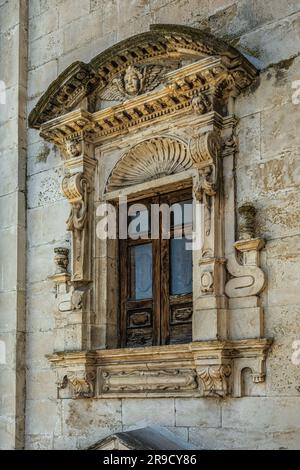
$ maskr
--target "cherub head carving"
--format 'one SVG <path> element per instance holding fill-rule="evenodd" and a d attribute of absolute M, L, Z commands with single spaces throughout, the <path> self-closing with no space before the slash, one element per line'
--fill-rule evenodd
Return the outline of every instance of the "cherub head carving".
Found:
<path fill-rule="evenodd" d="M 127 94 L 132 96 L 137 95 L 140 93 L 143 87 L 143 79 L 144 79 L 143 75 L 139 70 L 139 69 L 133 66 L 129 66 L 126 71 L 124 77 L 124 88 Z"/>
<path fill-rule="evenodd" d="M 66 149 L 68 157 L 73 158 L 78 156 L 81 154 L 82 150 L 81 142 L 77 140 L 68 140 L 66 143 Z"/>
<path fill-rule="evenodd" d="M 191 104 L 192 104 L 192 108 L 194 111 L 195 112 L 200 115 L 204 114 L 209 111 L 210 111 L 211 105 L 209 99 L 203 94 L 201 93 L 193 97 Z"/>

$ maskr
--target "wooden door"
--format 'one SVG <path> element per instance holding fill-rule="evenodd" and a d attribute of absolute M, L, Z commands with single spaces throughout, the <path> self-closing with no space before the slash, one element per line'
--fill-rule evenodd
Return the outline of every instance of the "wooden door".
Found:
<path fill-rule="evenodd" d="M 148 209 L 143 212 L 143 218 L 138 211 L 139 221 L 139 230 L 132 229 L 133 216 L 129 215 L 128 220 L 128 227 L 129 235 L 128 240 L 120 240 L 120 347 L 136 347 L 190 342 L 192 338 L 192 252 L 186 237 L 190 235 L 192 230 L 192 208 L 191 191 L 172 193 L 138 202 Z M 157 238 L 151 238 L 151 228 L 153 224 L 154 214 L 152 210 L 153 204 L 158 204 L 160 208 L 174 209 L 169 213 L 163 210 L 159 212 L 159 229 Z M 182 235 L 183 221 L 186 232 Z M 133 207 L 137 207 L 136 201 L 129 209 Z"/>

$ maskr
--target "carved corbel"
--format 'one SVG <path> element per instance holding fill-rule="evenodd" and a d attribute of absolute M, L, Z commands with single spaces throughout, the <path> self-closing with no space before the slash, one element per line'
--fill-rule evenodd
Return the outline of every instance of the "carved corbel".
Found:
<path fill-rule="evenodd" d="M 253 384 L 260 384 L 265 382 L 266 370 L 266 361 L 267 353 L 272 343 L 272 340 L 264 340 L 265 342 L 261 344 L 254 345 L 252 349 L 249 349 L 246 354 L 247 357 L 237 357 L 234 362 L 233 383 L 234 383 L 233 392 L 233 397 L 240 397 L 245 396 L 245 392 L 243 378 L 243 374 L 245 370 L 250 369 L 251 373 L 250 377 L 251 377 Z"/>
<path fill-rule="evenodd" d="M 222 141 L 220 135 L 215 131 L 209 131 L 191 139 L 189 145 L 190 154 L 195 168 L 201 169 L 205 167 L 210 165 L 215 164 L 216 159 L 220 154 L 222 146 Z"/>
<path fill-rule="evenodd" d="M 67 223 L 67 229 L 72 232 L 72 245 L 73 249 L 72 270 L 72 281 L 89 281 L 89 254 L 88 213 L 88 195 L 90 191 L 90 184 L 86 177 L 81 173 L 75 173 L 77 174 L 66 176 L 63 180 L 62 187 L 65 195 L 68 199 L 72 206 L 70 214 Z"/>
<path fill-rule="evenodd" d="M 197 374 L 202 386 L 202 390 L 203 396 L 209 397 L 224 397 L 229 395 L 230 391 L 229 382 L 229 378 L 231 374 L 231 366 L 228 364 L 222 364 L 220 365 L 210 365 L 206 367 L 197 369 Z"/>
<path fill-rule="evenodd" d="M 94 397 L 95 387 L 94 383 L 96 375 L 94 371 L 69 371 L 57 381 L 58 391 L 65 389 L 70 388 L 71 396 L 73 399 L 90 398 Z"/>

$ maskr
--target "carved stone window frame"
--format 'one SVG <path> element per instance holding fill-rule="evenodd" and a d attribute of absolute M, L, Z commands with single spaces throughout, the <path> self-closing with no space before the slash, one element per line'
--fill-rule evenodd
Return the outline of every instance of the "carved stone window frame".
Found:
<path fill-rule="evenodd" d="M 244 370 L 251 369 L 254 383 L 264 382 L 266 354 L 271 343 L 263 334 L 263 312 L 258 294 L 265 288 L 265 276 L 259 265 L 259 254 L 265 243 L 254 235 L 255 211 L 250 202 L 239 211 L 239 233 L 236 222 L 237 212 L 234 201 L 234 157 L 239 148 L 235 135 L 234 98 L 254 81 L 258 71 L 233 48 L 198 30 L 172 25 L 161 25 L 119 44 L 92 60 L 90 64 L 74 63 L 50 87 L 30 115 L 30 126 L 40 129 L 41 135 L 61 149 L 65 172 L 62 188 L 71 205 L 67 227 L 72 233 L 72 267 L 70 276 L 66 269 L 65 253 L 61 247 L 56 256 L 58 271 L 52 278 L 57 286 L 59 305 L 55 352 L 49 359 L 57 371 L 59 396 L 63 398 L 146 396 L 242 396 Z M 146 196 L 157 189 L 184 185 L 187 181 L 192 182 L 194 200 L 203 202 L 205 224 L 203 248 L 193 253 L 193 342 L 187 345 L 150 347 L 135 349 L 114 350 L 117 331 L 117 242 L 100 243 L 96 238 L 96 205 L 103 200 L 113 201 L 122 194 L 132 197 Z M 107 192 L 101 190 L 101 162 L 105 153 L 116 161 L 107 180 Z M 143 182 L 139 175 L 148 165 L 147 155 L 142 158 L 147 146 L 158 148 L 157 161 Z M 92 112 L 97 100 L 116 99 L 122 100 L 119 104 Z M 172 60 L 172 71 L 165 71 L 160 63 Z"/>

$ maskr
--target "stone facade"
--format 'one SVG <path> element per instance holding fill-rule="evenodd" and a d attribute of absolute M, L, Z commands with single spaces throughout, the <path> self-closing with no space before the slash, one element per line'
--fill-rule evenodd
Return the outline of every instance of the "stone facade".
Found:
<path fill-rule="evenodd" d="M 6 343 L 6 364 L 0 366 L 1 399 L 0 448 L 53 449 L 83 449 L 113 433 L 154 424 L 162 425 L 199 448 L 300 449 L 300 429 L 299 366 L 292 362 L 293 342 L 300 340 L 298 287 L 300 253 L 299 210 L 299 143 L 300 107 L 296 82 L 300 80 L 299 67 L 300 1 L 136 0 L 29 0 L 0 0 L 1 51 L 0 78 L 6 85 L 6 106 L 0 105 L 0 156 L 1 160 L 0 193 L 1 234 L 0 337 Z M 232 260 L 233 242 L 251 271 L 258 269 L 258 251 L 264 280 L 257 273 L 255 290 L 246 295 L 250 298 L 260 293 L 261 303 L 244 304 L 234 293 L 241 287 L 235 262 L 227 267 L 233 278 L 226 284 L 226 293 L 230 300 L 230 341 L 255 338 L 272 338 L 273 342 L 266 359 L 265 380 L 249 380 L 254 371 L 251 362 L 246 362 L 242 379 L 244 393 L 221 393 L 222 397 L 172 394 L 161 396 L 94 396 L 89 380 L 81 375 L 75 379 L 65 374 L 58 376 L 48 360 L 55 364 L 65 360 L 60 353 L 73 349 L 82 351 L 109 344 L 109 333 L 115 327 L 104 318 L 95 328 L 96 344 L 88 344 L 75 307 L 73 324 L 67 330 L 57 302 L 69 293 L 63 291 L 69 280 L 64 260 L 57 261 L 59 269 L 55 272 L 54 247 L 72 248 L 71 234 L 65 224 L 69 214 L 70 189 L 64 185 L 64 195 L 61 188 L 66 169 L 55 141 L 46 142 L 36 129 L 27 128 L 28 117 L 47 88 L 69 65 L 78 60 L 87 63 L 100 53 L 124 39 L 149 30 L 149 24 L 181 24 L 194 27 L 225 40 L 239 50 L 259 72 L 259 78 L 235 98 L 234 110 L 229 108 L 237 120 L 235 136 L 239 149 L 232 159 L 232 148 L 223 154 L 225 217 L 232 221 L 234 206 L 238 225 L 234 234 L 230 224 L 225 225 L 225 257 Z M 205 341 L 207 349 L 212 338 L 226 335 L 217 320 L 215 337 L 210 324 L 206 331 L 204 317 L 194 331 L 197 342 Z M 103 163 L 98 191 L 103 190 L 108 177 L 121 155 L 117 152 Z M 109 305 L 115 293 L 109 289 L 99 274 L 102 304 Z M 244 208 L 250 201 L 256 209 L 255 233 L 249 233 L 249 214 Z M 103 271 L 114 259 L 105 249 L 97 253 Z M 69 371 L 72 362 L 82 374 L 82 357 L 68 357 L 64 367 Z M 88 266 L 72 268 L 82 277 L 87 276 Z M 245 247 L 245 239 L 265 240 L 260 244 Z M 65 375 L 74 393 L 65 393 Z M 100 360 L 113 361 L 108 350 L 104 356 Z M 93 359 L 84 360 L 87 374 Z M 118 178 L 109 180 L 114 190 Z M 74 297 L 73 302 L 78 306 L 82 300 Z M 203 286 L 210 289 L 210 282 L 206 279 Z M 242 206 L 245 212 L 238 214 L 237 208 Z M 73 399 L 78 391 L 81 399 Z M 247 334 L 244 319 L 247 314 Z"/>

